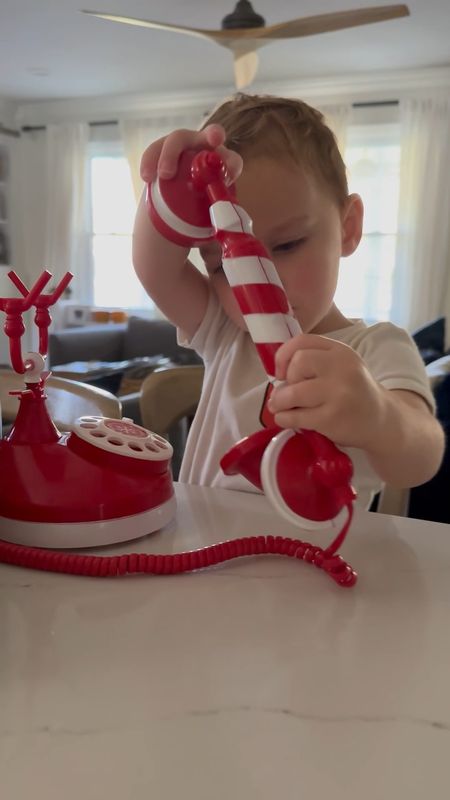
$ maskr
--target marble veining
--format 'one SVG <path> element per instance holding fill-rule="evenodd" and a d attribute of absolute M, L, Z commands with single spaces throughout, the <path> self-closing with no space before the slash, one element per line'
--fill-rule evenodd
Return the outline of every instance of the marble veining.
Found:
<path fill-rule="evenodd" d="M 174 800 L 321 800 L 332 795 L 335 800 L 423 800 L 424 796 L 447 797 L 449 784 L 450 693 L 447 686 L 450 657 L 450 527 L 445 525 L 358 512 L 342 554 L 360 574 L 355 589 L 341 589 L 318 570 L 290 559 L 263 557 L 236 560 L 224 566 L 184 576 L 95 580 L 23 570 L 0 564 L 0 791 L 2 800 Z M 265 530 L 305 539 L 307 535 L 275 517 L 262 496 L 178 485 L 178 520 L 166 530 L 116 551 L 176 552 Z"/>

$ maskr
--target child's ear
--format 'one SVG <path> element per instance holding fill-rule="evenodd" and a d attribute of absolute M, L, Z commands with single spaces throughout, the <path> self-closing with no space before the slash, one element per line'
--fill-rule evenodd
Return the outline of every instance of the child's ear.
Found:
<path fill-rule="evenodd" d="M 362 201 L 359 195 L 355 194 L 351 194 L 348 198 L 342 214 L 342 245 L 341 256 L 349 256 L 355 251 L 360 241 L 362 234 L 364 209 Z"/>

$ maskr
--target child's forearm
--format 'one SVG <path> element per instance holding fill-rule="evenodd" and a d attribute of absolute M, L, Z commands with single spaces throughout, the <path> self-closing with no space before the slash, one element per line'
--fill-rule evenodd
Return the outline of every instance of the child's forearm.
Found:
<path fill-rule="evenodd" d="M 419 485 L 431 479 L 438 469 L 442 459 L 444 450 L 444 433 L 439 423 L 427 410 L 421 398 L 411 392 L 382 390 L 386 393 L 381 423 L 373 427 L 373 439 L 365 449 L 366 454 L 373 468 L 384 482 L 399 488 L 406 488 Z"/>
<path fill-rule="evenodd" d="M 164 311 L 164 307 L 172 310 L 172 288 L 179 289 L 182 282 L 185 308 L 193 298 L 194 308 L 190 318 L 198 319 L 205 304 L 207 293 L 207 283 L 204 276 L 188 261 L 189 248 L 173 244 L 160 235 L 151 222 L 143 194 L 137 211 L 133 239 L 133 262 L 136 272 L 144 287 L 158 306 Z M 227 149 L 224 145 L 226 134 L 221 125 L 211 124 L 199 131 L 183 129 L 178 130 L 152 143 L 144 152 L 141 163 L 141 178 L 150 185 L 157 179 L 172 179 L 177 175 L 180 164 L 180 156 L 184 151 L 220 148 L 220 153 L 227 170 L 230 181 L 234 182 L 242 170 L 242 159 L 235 151 Z M 174 317 L 186 317 L 182 309 L 179 315 L 176 300 Z M 198 294 L 200 298 L 199 304 L 195 301 Z"/>
<path fill-rule="evenodd" d="M 176 326 L 182 329 L 189 338 L 194 334 L 203 318 L 208 302 L 208 280 L 188 260 L 188 249 L 172 243 L 161 236 L 151 223 L 143 196 L 137 212 L 133 240 L 133 262 L 136 273 L 144 288 L 162 313 Z"/>
<path fill-rule="evenodd" d="M 152 288 L 155 284 L 157 288 L 165 271 L 167 280 L 168 265 L 170 265 L 170 273 L 175 276 L 184 268 L 188 255 L 188 250 L 172 243 L 160 235 L 151 223 L 145 201 L 145 197 L 143 193 L 137 210 L 133 234 L 133 264 L 139 279 L 148 293 L 152 296 Z"/>

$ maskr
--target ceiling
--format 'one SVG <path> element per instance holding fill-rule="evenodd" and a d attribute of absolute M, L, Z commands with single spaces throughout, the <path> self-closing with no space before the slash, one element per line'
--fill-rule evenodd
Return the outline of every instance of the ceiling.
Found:
<path fill-rule="evenodd" d="M 108 22 L 80 14 L 80 8 L 112 12 L 166 23 L 219 29 L 222 17 L 233 10 L 236 0 L 84 0 L 0 0 L 0 97 L 23 101 L 110 95 L 129 93 L 156 93 L 224 89 L 229 92 L 233 85 L 232 54 L 214 43 L 195 37 Z M 287 40 L 267 45 L 259 51 L 260 67 L 256 84 L 384 70 L 450 66 L 450 0 L 407 0 L 411 13 L 411 17 L 306 38 Z M 271 0 L 254 0 L 254 9 L 264 16 L 269 25 L 305 16 L 362 7 L 389 4 L 389 0 L 287 0 L 277 4 Z"/>

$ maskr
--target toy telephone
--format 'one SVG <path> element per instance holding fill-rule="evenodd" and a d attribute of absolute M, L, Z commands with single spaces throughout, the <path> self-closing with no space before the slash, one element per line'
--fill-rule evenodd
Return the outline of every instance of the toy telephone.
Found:
<path fill-rule="evenodd" d="M 24 297 L 0 300 L 0 306 L 6 313 L 5 333 L 10 337 L 10 352 L 13 369 L 24 377 L 25 389 L 18 392 L 20 403 L 17 416 L 11 431 L 0 443 L 1 478 L 0 483 L 0 537 L 26 545 L 73 548 L 94 546 L 121 541 L 141 536 L 160 528 L 172 519 L 175 512 L 175 503 L 170 468 L 172 447 L 166 440 L 125 419 L 106 419 L 98 416 L 85 416 L 78 419 L 70 433 L 60 433 L 49 416 L 45 401 L 45 385 L 50 373 L 44 371 L 50 316 L 48 309 L 59 297 L 72 276 L 67 273 L 52 294 L 44 295 L 42 291 L 52 275 L 45 271 L 29 292 L 14 272 L 9 276 Z M 36 308 L 35 321 L 39 328 L 39 353 L 27 353 L 22 359 L 20 338 L 24 330 L 21 314 L 33 304 Z"/>
<path fill-rule="evenodd" d="M 13 428 L 0 442 L 0 561 L 35 568 L 98 576 L 138 573 L 158 574 L 190 571 L 245 555 L 268 553 L 288 555 L 314 564 L 326 572 L 341 586 L 353 586 L 357 574 L 336 552 L 344 540 L 351 523 L 355 493 L 350 484 L 352 465 L 350 459 L 325 437 L 313 431 L 282 430 L 273 423 L 236 444 L 220 461 L 226 474 L 240 473 L 265 493 L 271 503 L 284 518 L 309 529 L 335 526 L 347 509 L 347 518 L 331 544 L 325 549 L 292 538 L 267 536 L 241 538 L 195 551 L 172 555 L 130 554 L 115 557 L 66 553 L 59 548 L 87 548 L 141 537 L 168 524 L 176 511 L 170 467 L 172 448 L 166 440 L 126 419 L 118 420 L 90 416 L 78 418 L 71 433 L 60 433 L 50 418 L 45 403 L 45 383 L 50 373 L 44 371 L 48 328 L 51 320 L 48 308 L 56 302 L 72 276 L 68 273 L 51 295 L 42 292 L 51 275 L 45 271 L 29 292 L 13 271 L 9 276 L 23 297 L 0 299 L 0 309 L 6 312 L 5 333 L 9 336 L 12 369 L 24 376 L 25 389 L 19 392 L 20 406 Z M 251 220 L 235 200 L 233 192 L 226 184 L 226 169 L 219 155 L 215 151 L 185 152 L 176 179 L 158 180 L 148 190 L 149 213 L 156 228 L 171 241 L 187 246 L 216 237 L 222 247 L 224 271 L 231 284 L 269 378 L 274 381 L 274 356 L 281 343 L 300 331 L 274 267 L 261 243 L 251 234 Z M 39 329 L 39 352 L 21 355 L 22 313 L 34 305 L 36 310 L 35 322 Z M 255 336 L 255 315 L 262 318 L 265 337 Z"/>

